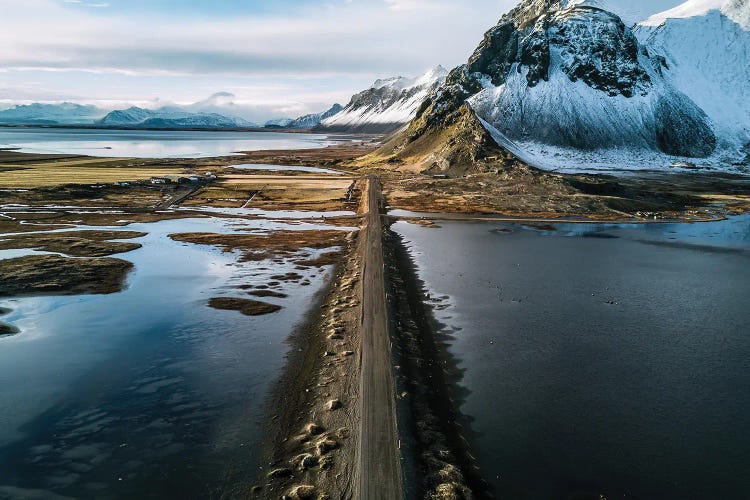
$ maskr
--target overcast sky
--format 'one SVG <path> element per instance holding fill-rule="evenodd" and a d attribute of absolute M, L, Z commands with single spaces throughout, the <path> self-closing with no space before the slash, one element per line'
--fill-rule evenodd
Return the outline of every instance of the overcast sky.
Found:
<path fill-rule="evenodd" d="M 245 117 L 255 120 L 320 111 L 334 102 L 346 103 L 353 92 L 367 87 L 374 79 L 396 75 L 415 76 L 438 64 L 450 68 L 465 61 L 482 36 L 518 0 L 22 0 L 0 0 L 0 11 L 3 23 L 0 33 L 0 105 L 32 101 L 72 101 L 94 103 L 109 109 L 131 103 L 154 106 L 157 98 L 162 102 L 192 103 L 221 90 L 235 95 L 234 100 L 245 109 Z"/>

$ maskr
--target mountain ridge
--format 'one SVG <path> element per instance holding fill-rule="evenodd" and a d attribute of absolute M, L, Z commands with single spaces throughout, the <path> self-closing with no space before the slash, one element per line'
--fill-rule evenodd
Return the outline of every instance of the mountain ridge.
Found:
<path fill-rule="evenodd" d="M 396 77 L 377 80 L 367 89 L 355 94 L 344 109 L 332 116 L 323 120 L 315 130 L 325 132 L 336 132 L 389 133 L 399 129 L 413 119 L 421 103 L 442 84 L 447 72 L 442 66 L 436 66 L 417 78 Z"/>
<path fill-rule="evenodd" d="M 229 117 L 216 113 L 192 113 L 176 107 L 164 107 L 153 110 L 132 106 L 124 110 L 114 110 L 96 122 L 97 125 L 110 126 L 120 126 L 150 128 L 203 128 L 210 129 L 233 128 L 245 128 L 257 126 L 241 118 Z"/>

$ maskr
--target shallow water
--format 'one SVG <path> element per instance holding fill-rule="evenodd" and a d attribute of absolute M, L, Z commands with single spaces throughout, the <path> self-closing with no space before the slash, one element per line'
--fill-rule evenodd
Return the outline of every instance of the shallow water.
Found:
<path fill-rule="evenodd" d="M 700 224 L 527 226 L 486 222 L 440 221 L 440 228 L 427 228 L 402 222 L 393 225 L 409 246 L 447 339 L 449 350 L 458 360 L 464 376 L 458 383 L 470 391 L 461 408 L 473 420 L 473 444 L 482 472 L 500 498 L 565 498 L 578 492 L 640 498 L 743 498 L 750 495 L 750 478 L 745 471 L 750 460 L 750 312 L 750 217 L 744 216 L 721 222 Z"/>
<path fill-rule="evenodd" d="M 165 236 L 177 232 L 239 232 L 263 229 L 308 229 L 320 226 L 269 221 L 207 218 L 166 221 L 115 228 L 147 232 L 142 249 L 116 256 L 136 263 L 125 291 L 114 295 L 0 299 L 0 306 L 12 310 L 1 319 L 22 329 L 20 334 L 0 339 L 0 498 L 37 494 L 44 498 L 53 493 L 81 498 L 202 498 L 235 492 L 253 480 L 257 471 L 264 405 L 270 388 L 284 364 L 287 337 L 304 317 L 327 277 L 327 269 L 298 270 L 291 265 L 271 262 L 237 263 L 237 254 L 220 252 L 213 247 L 174 242 Z M 262 317 L 246 317 L 237 312 L 213 310 L 205 304 L 210 297 L 225 296 L 244 297 L 236 285 L 267 284 L 272 276 L 294 270 L 310 280 L 310 286 L 282 282 L 273 289 L 290 294 L 288 299 L 261 299 L 284 306 L 280 312 Z"/>
<path fill-rule="evenodd" d="M 51 153 L 114 157 L 157 158 L 196 158 L 233 155 L 239 151 L 286 149 L 307 149 L 324 147 L 337 143 L 326 135 L 271 132 L 172 131 L 39 128 L 28 127 L 10 128 L 0 127 L 0 148 L 17 148 L 24 153 Z"/>
<path fill-rule="evenodd" d="M 318 173 L 336 175 L 343 175 L 343 172 L 323 168 L 306 166 L 270 165 L 272 164 L 241 164 L 237 165 L 229 165 L 232 168 L 243 170 L 273 171 L 277 172 L 282 171 L 313 173 Z"/>
<path fill-rule="evenodd" d="M 240 216 L 249 216 L 261 218 L 266 218 L 278 220 L 304 220 L 343 217 L 353 217 L 357 215 L 355 211 L 326 211 L 288 210 L 279 210 L 269 211 L 259 208 L 240 208 L 220 207 L 201 206 L 188 208 L 184 210 L 198 210 L 209 213 L 218 214 Z"/>

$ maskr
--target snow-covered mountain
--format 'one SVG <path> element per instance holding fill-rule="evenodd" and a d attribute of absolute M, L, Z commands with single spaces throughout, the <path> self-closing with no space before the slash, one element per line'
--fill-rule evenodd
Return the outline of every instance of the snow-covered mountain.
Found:
<path fill-rule="evenodd" d="M 25 124 L 90 124 L 96 119 L 100 118 L 107 112 L 92 105 L 84 105 L 67 102 L 57 104 L 41 103 L 35 103 L 23 105 L 17 105 L 5 110 L 0 110 L 0 123 Z"/>
<path fill-rule="evenodd" d="M 325 112 L 301 116 L 296 119 L 291 121 L 285 125 L 285 128 L 292 129 L 311 129 L 319 125 L 323 121 L 337 114 L 345 108 L 337 103 Z"/>
<path fill-rule="evenodd" d="M 123 110 L 116 110 L 109 113 L 96 123 L 100 125 L 111 126 L 120 126 L 140 128 L 198 128 L 213 129 L 254 127 L 255 125 L 241 118 L 229 117 L 216 113 L 190 112 L 178 107 L 164 107 L 154 110 L 134 107 Z"/>
<path fill-rule="evenodd" d="M 385 148 L 403 158 L 423 154 L 421 161 L 443 169 L 450 168 L 451 158 L 476 159 L 478 154 L 454 138 L 466 136 L 468 128 L 486 152 L 483 128 L 496 144 L 530 164 L 544 169 L 577 170 L 659 168 L 680 161 L 702 160 L 704 165 L 723 166 L 743 160 L 748 142 L 750 79 L 748 75 L 748 32 L 742 21 L 747 19 L 748 0 L 692 0 L 668 13 L 651 16 L 646 23 L 633 29 L 614 13 L 602 9 L 616 0 L 526 0 L 503 17 L 498 25 L 492 28 L 466 64 L 452 70 L 443 86 L 433 94 L 397 144 Z M 686 17 L 672 20 L 675 11 Z"/>
<path fill-rule="evenodd" d="M 344 109 L 321 122 L 319 129 L 327 131 L 351 132 L 387 133 L 398 129 L 413 119 L 424 100 L 444 82 L 447 72 L 443 67 L 437 66 L 418 78 L 395 77 L 376 81 L 371 87 L 355 95 Z"/>
<path fill-rule="evenodd" d="M 635 33 L 653 56 L 663 60 L 663 76 L 676 88 L 689 97 L 706 112 L 720 141 L 719 149 L 731 152 L 750 144 L 750 0 L 691 0 L 673 9 L 650 17 L 636 28 Z"/>

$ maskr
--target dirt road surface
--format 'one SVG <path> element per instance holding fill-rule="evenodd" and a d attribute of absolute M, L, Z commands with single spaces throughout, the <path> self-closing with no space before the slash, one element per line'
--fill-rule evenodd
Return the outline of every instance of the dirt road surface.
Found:
<path fill-rule="evenodd" d="M 361 432 L 357 457 L 359 465 L 355 486 L 355 498 L 366 500 L 378 499 L 393 500 L 403 498 L 400 457 L 397 430 L 390 339 L 388 332 L 380 215 L 381 195 L 381 186 L 376 178 L 370 176 L 368 192 L 369 211 L 365 228 L 364 249 L 362 332 L 360 401 L 361 405 Z"/>

